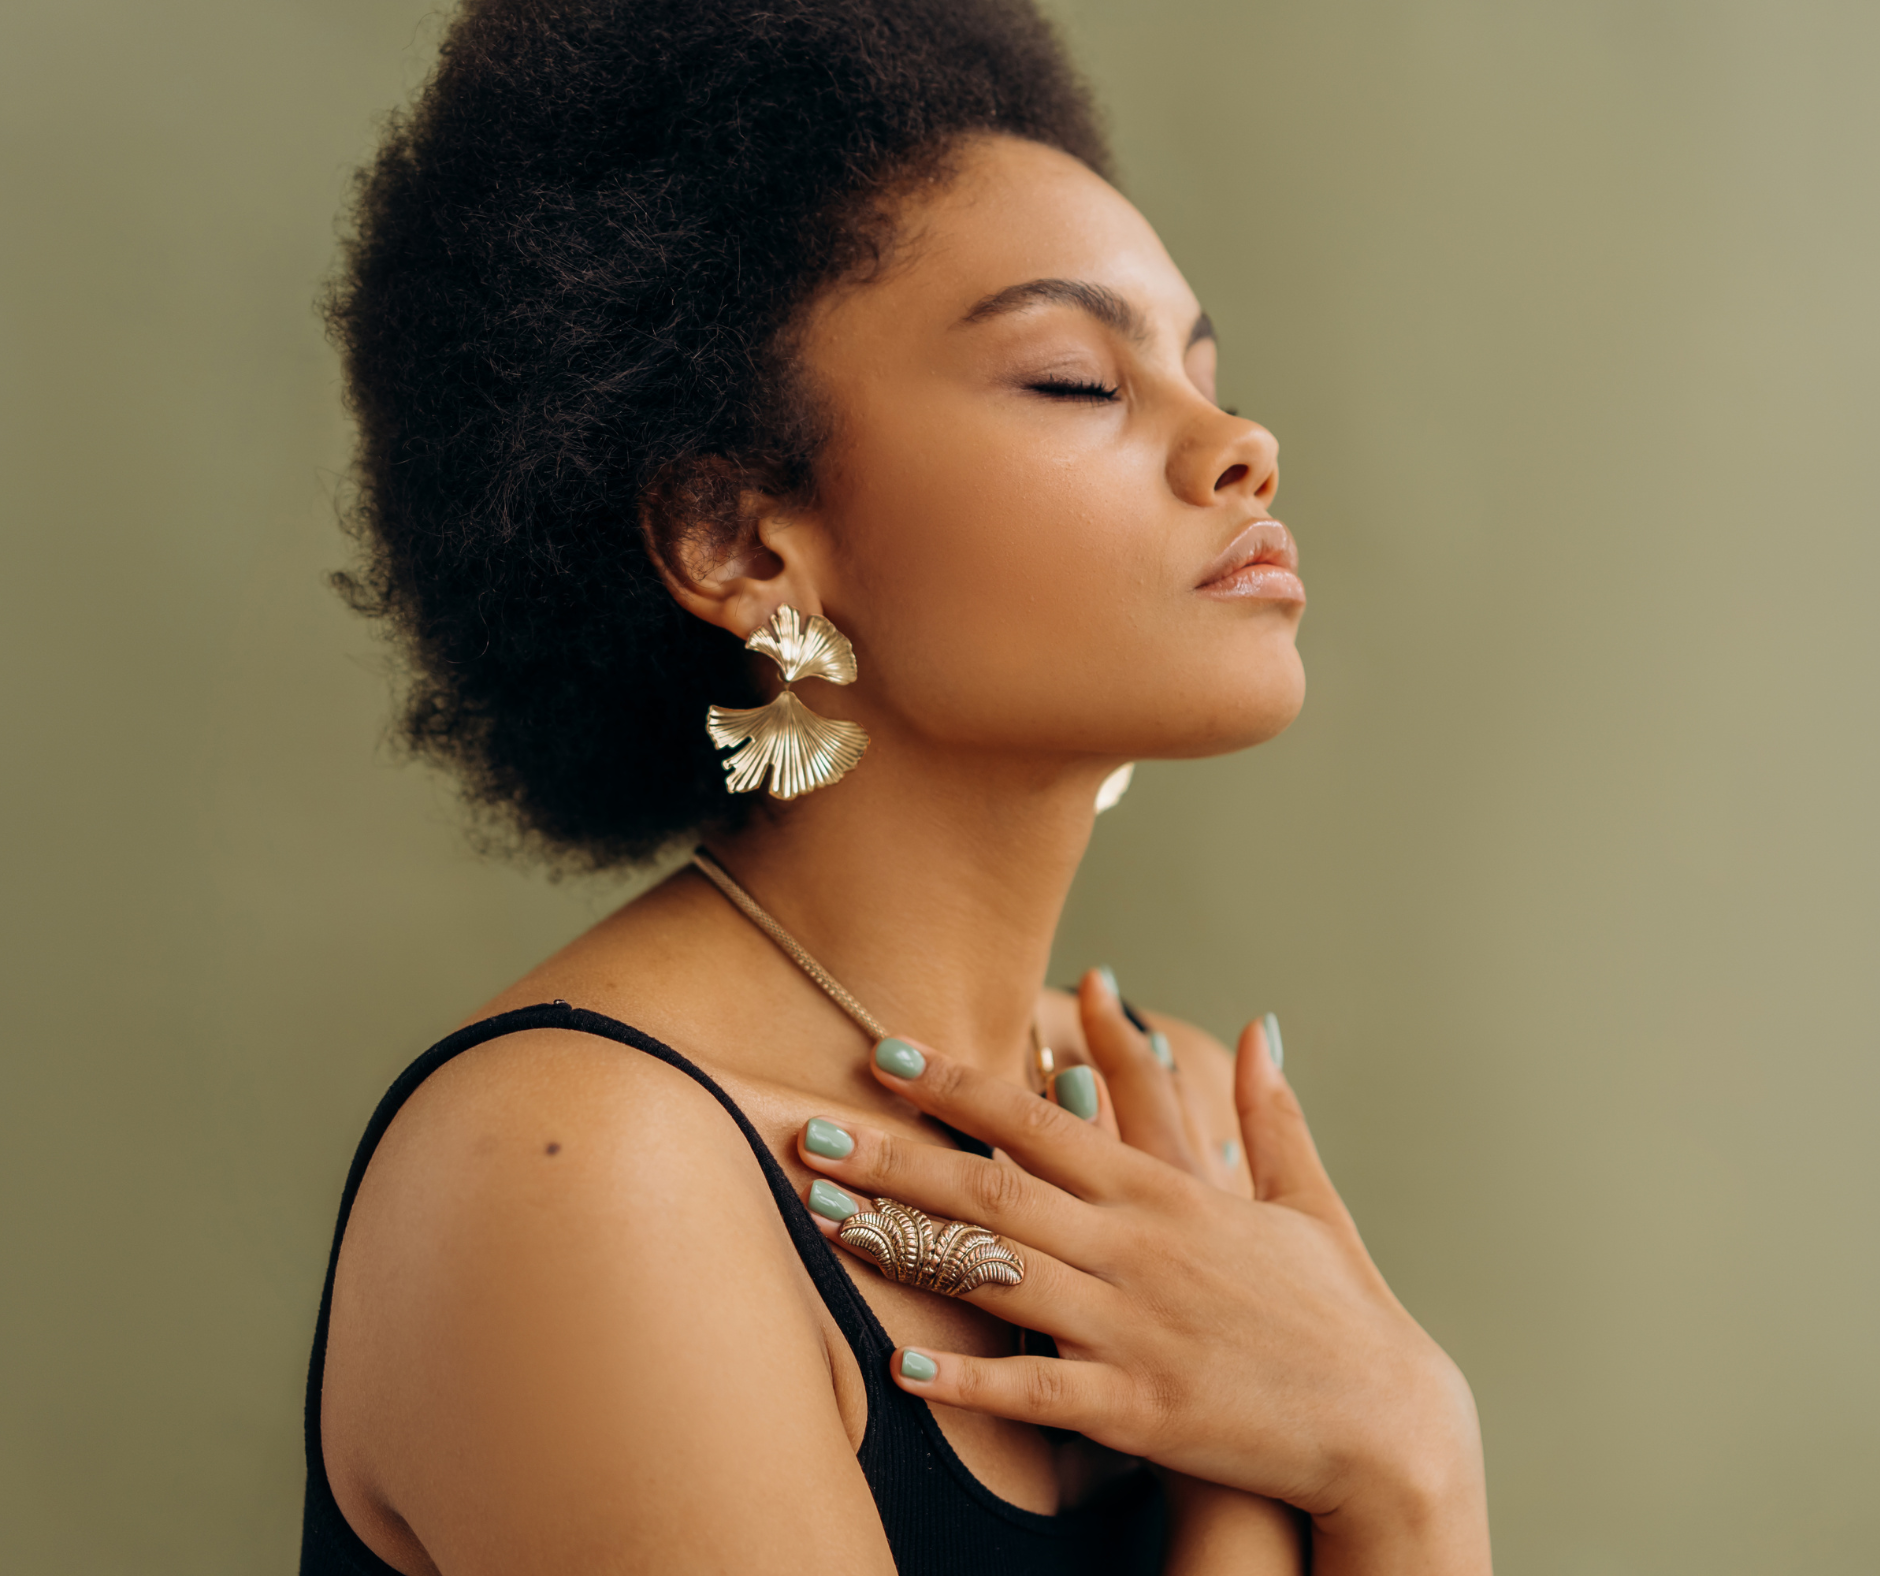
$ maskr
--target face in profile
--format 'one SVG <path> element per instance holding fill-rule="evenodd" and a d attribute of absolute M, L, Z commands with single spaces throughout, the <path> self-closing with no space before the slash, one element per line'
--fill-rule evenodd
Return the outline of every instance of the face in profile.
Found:
<path fill-rule="evenodd" d="M 812 309 L 799 344 L 807 375 L 827 406 L 832 431 L 814 503 L 769 532 L 795 596 L 810 594 L 857 645 L 863 682 L 817 703 L 863 722 L 883 750 L 1041 754 L 1102 763 L 1230 752 L 1273 736 L 1297 714 L 1305 682 L 1294 642 L 1304 603 L 1291 537 L 1269 514 L 1278 479 L 1273 435 L 1215 404 L 1216 345 L 1200 304 L 1145 219 L 1112 187 L 1070 156 L 1030 142 L 986 136 L 966 145 L 950 183 L 902 212 L 900 247 L 879 277 L 831 289 Z"/>

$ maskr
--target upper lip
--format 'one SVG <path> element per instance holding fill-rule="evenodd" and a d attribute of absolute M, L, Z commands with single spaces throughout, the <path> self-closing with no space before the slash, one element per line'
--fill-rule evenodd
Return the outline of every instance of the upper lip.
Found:
<path fill-rule="evenodd" d="M 1260 518 L 1248 523 L 1202 573 L 1198 585 L 1204 586 L 1225 578 L 1253 564 L 1268 563 L 1296 572 L 1298 565 L 1297 548 L 1286 527 L 1279 521 L 1269 518 Z"/>

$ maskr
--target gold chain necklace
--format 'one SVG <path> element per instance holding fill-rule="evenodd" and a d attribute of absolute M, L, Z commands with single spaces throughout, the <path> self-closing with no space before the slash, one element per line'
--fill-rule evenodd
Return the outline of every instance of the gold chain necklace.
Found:
<path fill-rule="evenodd" d="M 890 1037 L 888 1029 L 774 918 L 702 845 L 694 850 L 691 862 L 742 913 L 783 952 L 875 1043 Z M 1030 1026 L 1035 1065 L 1041 1085 L 1048 1086 L 1055 1065 L 1052 1049 L 1043 1043 L 1035 1019 Z"/>

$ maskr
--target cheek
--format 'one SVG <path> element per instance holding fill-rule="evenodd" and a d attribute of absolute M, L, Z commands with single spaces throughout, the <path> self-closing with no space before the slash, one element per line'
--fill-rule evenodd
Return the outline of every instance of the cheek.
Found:
<path fill-rule="evenodd" d="M 870 699 L 943 742 L 1151 754 L 1208 753 L 1266 737 L 1290 719 L 1291 623 L 1278 617 L 1256 621 L 1193 597 L 1192 575 L 1218 546 L 1167 488 L 1164 454 L 1089 424 L 1074 444 L 1039 423 L 962 418 L 956 414 L 920 422 L 912 433 L 876 425 L 859 435 L 826 500 L 834 512 L 846 609 L 875 686 Z"/>
<path fill-rule="evenodd" d="M 898 703 L 933 710 L 997 692 L 1015 713 L 1056 694 L 1106 646 L 1091 610 L 1103 608 L 1108 619 L 1141 620 L 1148 610 L 1133 605 L 1163 582 L 1150 515 L 1161 476 L 1150 459 L 1116 447 L 1103 454 L 1064 452 L 1026 432 L 938 422 L 890 458 L 875 447 L 839 500 L 844 579 L 853 578 L 883 678 Z"/>

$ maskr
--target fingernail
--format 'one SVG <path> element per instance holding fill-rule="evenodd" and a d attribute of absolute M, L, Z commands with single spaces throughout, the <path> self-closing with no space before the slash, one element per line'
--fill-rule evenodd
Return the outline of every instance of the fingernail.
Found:
<path fill-rule="evenodd" d="M 916 1047 L 900 1039 L 889 1038 L 878 1042 L 875 1051 L 875 1060 L 878 1067 L 894 1076 L 910 1080 L 919 1077 L 924 1070 L 925 1058 Z"/>
<path fill-rule="evenodd" d="M 1239 1142 L 1233 1139 L 1229 1139 L 1222 1144 L 1222 1156 L 1224 1164 L 1230 1168 L 1236 1165 L 1239 1161 L 1241 1150 Z"/>
<path fill-rule="evenodd" d="M 804 1146 L 810 1153 L 826 1158 L 838 1160 L 845 1158 L 853 1152 L 854 1141 L 851 1135 L 834 1122 L 819 1117 L 810 1120 L 805 1128 Z"/>
<path fill-rule="evenodd" d="M 937 1375 L 937 1364 L 930 1358 L 918 1352 L 912 1351 L 903 1351 L 900 1357 L 900 1373 L 903 1378 L 916 1382 L 926 1382 L 931 1380 Z"/>
<path fill-rule="evenodd" d="M 824 1218 L 837 1223 L 844 1221 L 859 1211 L 859 1206 L 842 1190 L 825 1180 L 819 1179 L 812 1184 L 808 1198 L 810 1210 Z"/>
<path fill-rule="evenodd" d="M 1151 1031 L 1149 1038 L 1150 1048 L 1160 1064 L 1167 1069 L 1174 1069 L 1175 1063 L 1167 1036 L 1162 1031 Z"/>
<path fill-rule="evenodd" d="M 1053 1086 L 1057 1104 L 1085 1121 L 1095 1120 L 1098 1113 L 1098 1102 L 1094 1074 L 1088 1066 L 1077 1065 L 1064 1069 L 1057 1074 Z"/>
<path fill-rule="evenodd" d="M 1284 1052 L 1277 1015 L 1269 1011 L 1263 1018 L 1263 1031 L 1269 1055 L 1276 1068 L 1284 1069 Z"/>
<path fill-rule="evenodd" d="M 1101 965 L 1097 971 L 1105 987 L 1113 999 L 1120 1000 L 1120 991 L 1114 974 L 1109 965 Z"/>

